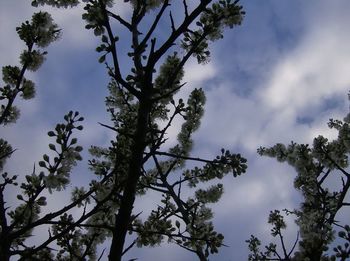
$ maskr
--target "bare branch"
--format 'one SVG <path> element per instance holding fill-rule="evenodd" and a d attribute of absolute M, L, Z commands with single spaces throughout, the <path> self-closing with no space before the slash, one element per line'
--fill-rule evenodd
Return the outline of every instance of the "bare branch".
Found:
<path fill-rule="evenodd" d="M 331 170 L 332 169 L 328 169 L 326 173 L 324 175 L 320 180 L 318 183 L 318 186 L 321 186 L 322 184 L 328 176 L 330 174 Z"/>
<path fill-rule="evenodd" d="M 102 258 L 106 249 L 105 247 L 102 251 L 102 252 L 97 261 L 100 261 Z"/>
<path fill-rule="evenodd" d="M 136 244 L 136 240 L 135 240 L 123 251 L 122 255 L 123 255 L 127 252 Z"/>
<path fill-rule="evenodd" d="M 176 30 L 175 27 L 174 19 L 173 18 L 171 10 L 169 13 L 171 24 L 171 28 L 173 32 Z"/>
<path fill-rule="evenodd" d="M 108 10 L 106 10 L 108 15 L 109 16 L 113 18 L 118 21 L 118 22 L 124 26 L 130 31 L 132 31 L 132 27 L 130 23 L 129 23 L 121 17 L 118 15 Z"/>
<path fill-rule="evenodd" d="M 278 234 L 279 236 L 283 252 L 286 260 L 288 260 L 288 256 L 284 241 L 284 239 L 281 231 L 280 228 Z M 277 253 L 276 251 L 276 254 L 278 255 L 279 259 L 280 257 Z"/>
<path fill-rule="evenodd" d="M 289 255 L 290 257 L 293 252 L 295 248 L 296 247 L 299 240 L 299 232 L 297 232 L 297 236 L 293 246 L 292 248 L 288 254 L 288 257 Z"/>
<path fill-rule="evenodd" d="M 119 133 L 119 130 L 111 126 L 110 126 L 99 122 L 97 123 L 104 127 L 112 130 Z"/>
<path fill-rule="evenodd" d="M 195 161 L 207 163 L 215 165 L 216 164 L 221 163 L 215 160 L 210 160 L 199 158 L 191 157 L 180 155 L 170 153 L 166 152 L 155 151 L 154 154 L 157 155 L 167 156 L 178 159 L 190 160 Z"/>
<path fill-rule="evenodd" d="M 187 1 L 185 0 L 183 0 L 184 9 L 185 15 L 185 17 L 188 17 L 188 10 Z"/>
<path fill-rule="evenodd" d="M 165 0 L 152 25 L 148 31 L 146 35 L 142 41 L 141 42 L 139 46 L 143 48 L 144 48 L 150 38 L 157 26 L 163 14 L 166 9 L 170 4 L 169 5 L 169 0 Z"/>
<path fill-rule="evenodd" d="M 121 74 L 119 64 L 117 52 L 116 47 L 114 34 L 113 34 L 109 20 L 109 17 L 106 8 L 101 8 L 104 12 L 105 22 L 105 27 L 107 31 L 110 43 L 112 58 L 114 66 L 114 70 L 113 75 L 116 81 L 118 82 L 132 94 L 136 97 L 139 97 L 140 95 L 139 91 L 138 91 L 127 83 L 123 78 Z"/>

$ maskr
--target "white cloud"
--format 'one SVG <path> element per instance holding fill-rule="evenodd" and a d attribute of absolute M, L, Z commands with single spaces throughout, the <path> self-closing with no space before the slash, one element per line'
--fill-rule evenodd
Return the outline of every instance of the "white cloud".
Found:
<path fill-rule="evenodd" d="M 259 96 L 265 105 L 272 110 L 284 113 L 288 111 L 293 114 L 302 114 L 304 110 L 308 110 L 314 106 L 318 106 L 324 102 L 324 99 L 335 95 L 345 95 L 349 88 L 350 82 L 350 74 L 348 73 L 350 68 L 350 54 L 348 46 L 350 41 L 350 38 L 346 32 L 348 30 L 346 25 L 325 20 L 315 28 L 306 34 L 305 38 L 301 40 L 300 44 L 277 63 L 269 81 L 266 83 L 266 87 L 260 92 Z"/>
<path fill-rule="evenodd" d="M 339 104 L 334 108 L 323 108 L 327 101 L 336 98 L 346 100 L 346 94 L 350 85 L 350 53 L 348 49 L 350 38 L 347 33 L 347 23 L 330 22 L 326 20 L 320 24 L 308 27 L 309 31 L 291 51 L 280 57 L 276 64 L 271 66 L 271 72 L 266 81 L 255 87 L 253 92 L 247 96 L 239 96 L 234 92 L 239 84 L 229 79 L 225 82 L 215 86 L 207 92 L 208 99 L 205 116 L 201 130 L 200 139 L 211 144 L 238 144 L 251 152 L 261 145 L 272 145 L 277 142 L 286 142 L 293 140 L 300 142 L 311 142 L 313 137 L 323 133 L 333 137 L 326 124 L 330 117 L 345 116 L 344 105 Z M 298 121 L 299 117 L 309 117 L 312 122 L 302 124 Z"/>
<path fill-rule="evenodd" d="M 15 1 L 1 1 L 0 6 L 0 48 L 1 62 L 1 66 L 9 64 L 14 65 L 18 64 L 18 59 L 20 52 L 25 46 L 25 44 L 19 40 L 18 36 L 15 29 L 18 25 L 19 27 L 24 20 L 25 19 L 29 19 L 31 15 L 31 10 L 27 7 L 25 3 L 21 3 L 23 6 L 23 8 L 18 8 L 18 3 Z"/>
<path fill-rule="evenodd" d="M 198 85 L 212 78 L 217 75 L 217 71 L 215 68 L 215 64 L 214 62 L 206 64 L 198 64 L 196 60 L 197 59 L 192 59 L 187 63 L 186 64 L 184 70 L 185 71 L 184 82 L 188 82 L 191 85 Z"/>

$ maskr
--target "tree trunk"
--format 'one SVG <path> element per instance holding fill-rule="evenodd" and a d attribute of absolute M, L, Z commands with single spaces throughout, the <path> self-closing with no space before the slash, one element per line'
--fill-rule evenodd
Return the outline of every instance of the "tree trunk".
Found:
<path fill-rule="evenodd" d="M 6 215 L 5 204 L 2 191 L 0 191 L 0 240 L 0 261 L 6 261 L 10 260 L 10 252 L 11 242 L 9 238 L 8 237 L 8 228 L 7 224 Z"/>
<path fill-rule="evenodd" d="M 10 259 L 10 245 L 11 245 L 7 239 L 1 233 L 0 238 L 0 261 L 9 261 Z"/>
<path fill-rule="evenodd" d="M 151 105 L 147 99 L 140 99 L 138 112 L 137 125 L 134 138 L 134 142 L 132 150 L 132 154 L 129 167 L 128 175 L 123 193 L 120 207 L 116 218 L 109 258 L 110 261 L 121 261 L 126 235 L 130 224 L 132 211 L 135 199 L 137 183 L 141 174 L 141 169 L 143 162 L 143 155 L 146 145 L 145 141 L 146 139 L 148 121 Z"/>

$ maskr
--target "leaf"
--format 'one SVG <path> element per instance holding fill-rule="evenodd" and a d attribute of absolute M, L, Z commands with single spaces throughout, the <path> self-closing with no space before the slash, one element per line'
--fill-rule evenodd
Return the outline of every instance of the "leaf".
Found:
<path fill-rule="evenodd" d="M 106 35 L 102 35 L 101 39 L 102 41 L 103 42 L 108 43 L 108 37 Z"/>
<path fill-rule="evenodd" d="M 49 156 L 46 154 L 44 154 L 43 157 L 44 161 L 49 162 Z"/>
<path fill-rule="evenodd" d="M 46 163 L 43 161 L 39 161 L 39 166 L 42 167 L 47 168 Z"/>
<path fill-rule="evenodd" d="M 43 196 L 41 197 L 36 201 L 39 206 L 45 206 L 47 204 L 46 199 L 47 198 Z"/>
<path fill-rule="evenodd" d="M 50 143 L 49 146 L 50 149 L 54 151 L 56 151 L 56 149 L 55 145 Z"/>
<path fill-rule="evenodd" d="M 55 131 L 50 131 L 46 134 L 51 137 L 55 136 L 57 135 L 53 132 Z"/>
<path fill-rule="evenodd" d="M 101 63 L 105 62 L 106 56 L 107 55 L 102 55 L 98 60 L 99 63 Z"/>
<path fill-rule="evenodd" d="M 81 146 L 76 146 L 75 149 L 76 152 L 81 152 L 83 149 L 83 147 Z"/>

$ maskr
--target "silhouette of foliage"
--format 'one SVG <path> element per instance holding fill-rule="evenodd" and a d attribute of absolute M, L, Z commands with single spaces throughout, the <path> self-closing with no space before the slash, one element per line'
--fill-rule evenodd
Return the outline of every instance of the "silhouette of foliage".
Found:
<path fill-rule="evenodd" d="M 159 245 L 166 240 L 196 254 L 199 260 L 208 260 L 209 255 L 216 253 L 223 244 L 224 236 L 215 230 L 212 222 L 213 214 L 208 204 L 218 202 L 223 192 L 223 184 L 214 184 L 230 172 L 236 177 L 246 172 L 247 164 L 243 157 L 224 148 L 214 160 L 191 156 L 193 142 L 192 135 L 199 127 L 204 112 L 205 96 L 203 89 L 194 89 L 187 98 L 175 99 L 175 95 L 183 88 L 184 65 L 194 56 L 199 63 L 208 63 L 210 57 L 209 42 L 221 39 L 225 28 L 230 28 L 241 24 L 244 14 L 238 1 L 224 0 L 217 1 L 207 0 L 197 1 L 190 9 L 186 0 L 181 1 L 183 18 L 175 23 L 171 12 L 178 11 L 170 0 L 150 1 L 72 0 L 33 0 L 32 5 L 36 7 L 43 5 L 66 8 L 82 4 L 85 10 L 82 17 L 86 23 L 86 29 L 90 29 L 101 40 L 96 49 L 101 55 L 98 61 L 106 66 L 110 80 L 108 87 L 110 93 L 106 100 L 106 107 L 111 119 L 111 124 L 100 124 L 114 133 L 115 137 L 107 148 L 92 146 L 89 151 L 93 157 L 89 162 L 89 166 L 96 176 L 87 187 L 75 187 L 72 191 L 71 202 L 62 208 L 55 209 L 45 215 L 41 213 L 46 204 L 46 195 L 56 194 L 65 189 L 69 183 L 73 168 L 81 158 L 82 146 L 78 145 L 74 133 L 83 129 L 79 113 L 71 111 L 64 116 L 64 121 L 47 134 L 54 142 L 48 145 L 50 153 L 44 155 L 32 172 L 19 187 L 18 206 L 7 207 L 4 193 L 8 186 L 17 186 L 16 177 L 3 171 L 5 160 L 14 154 L 12 147 L 4 140 L 0 140 L 0 167 L 4 180 L 0 185 L 0 260 L 8 260 L 14 256 L 22 260 L 100 260 L 106 253 L 97 251 L 97 245 L 110 241 L 108 260 L 121 260 L 123 255 L 135 245 L 140 247 Z M 33 98 L 35 93 L 34 83 L 24 77 L 26 70 L 36 71 L 46 58 L 44 48 L 59 38 L 60 31 L 47 12 L 35 13 L 31 21 L 27 21 L 17 28 L 18 35 L 28 48 L 19 56 L 22 68 L 15 66 L 3 66 L 4 87 L 0 89 L 2 103 L 0 114 L 0 124 L 5 125 L 15 121 L 19 115 L 19 110 L 13 105 L 18 94 L 24 99 Z M 127 75 L 122 74 L 120 58 L 119 36 L 120 25 L 131 35 L 132 43 L 128 55 L 133 66 Z M 160 201 L 147 217 L 133 212 L 136 196 L 144 197 L 150 191 L 159 193 Z M 175 118 L 181 118 L 183 122 L 177 137 L 177 144 L 169 148 L 167 133 Z M 33 231 L 41 226 L 49 229 L 46 237 L 39 245 L 32 245 L 30 241 Z M 170 21 L 168 35 L 158 39 L 156 29 L 164 19 Z M 131 5 L 131 13 L 127 20 L 118 13 L 118 5 Z M 142 26 L 145 19 L 153 21 L 147 29 Z M 186 168 L 189 160 L 197 163 L 194 168 Z M 128 236 L 133 242 L 130 246 L 124 245 Z M 71 215 L 78 207 L 82 211 L 77 215 Z M 184 197 L 186 186 L 191 193 Z M 52 244 L 59 250 L 53 252 Z M 205 183 L 210 181 L 210 185 L 206 187 Z"/>
<path fill-rule="evenodd" d="M 312 145 L 292 143 L 290 145 L 278 144 L 270 148 L 258 148 L 258 154 L 275 158 L 281 162 L 285 162 L 294 167 L 297 173 L 294 182 L 294 187 L 301 192 L 303 199 L 299 209 L 291 211 L 285 210 L 285 214 L 291 214 L 295 216 L 295 221 L 299 229 L 296 241 L 288 252 L 281 232 L 287 228 L 283 217 L 278 210 L 271 212 L 268 222 L 274 226 L 270 234 L 274 237 L 279 236 L 283 254 L 279 254 L 275 245 L 266 247 L 267 251 L 263 252 L 259 250 L 260 240 L 253 236 L 247 241 L 251 252 L 249 260 L 309 260 L 313 261 L 320 260 L 346 260 L 349 256 L 349 226 L 345 224 L 340 224 L 336 217 L 341 210 L 349 206 L 349 202 L 346 201 L 350 185 L 350 174 L 347 170 L 349 163 L 350 141 L 350 113 L 342 121 L 331 119 L 328 124 L 329 128 L 335 129 L 338 133 L 337 139 L 331 141 L 321 135 L 315 138 Z M 344 246 L 339 245 L 330 251 L 330 244 L 335 241 L 345 240 Z M 340 184 L 335 189 L 331 184 Z M 298 242 L 298 249 L 295 248 Z"/>

